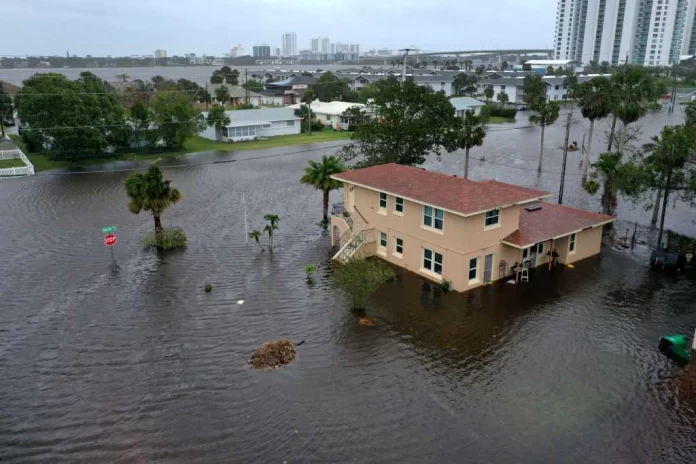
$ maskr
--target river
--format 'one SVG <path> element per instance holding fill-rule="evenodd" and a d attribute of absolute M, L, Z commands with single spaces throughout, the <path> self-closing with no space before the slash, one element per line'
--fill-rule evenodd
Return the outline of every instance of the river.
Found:
<path fill-rule="evenodd" d="M 129 213 L 122 183 L 132 163 L 119 162 L 104 166 L 109 172 L 40 175 L 0 181 L 0 270 L 0 461 L 10 463 L 53 462 L 225 462 L 439 463 L 542 462 L 613 463 L 696 462 L 694 435 L 696 416 L 678 389 L 683 370 L 656 351 L 659 335 L 692 332 L 696 324 L 696 285 L 648 271 L 648 246 L 639 245 L 632 253 L 607 247 L 601 256 L 549 274 L 542 271 L 529 285 L 494 285 L 461 295 L 424 291 L 421 280 L 408 272 L 382 287 L 370 300 L 366 314 L 377 322 L 375 328 L 358 327 L 345 299 L 332 282 L 328 236 L 320 229 L 321 194 L 297 182 L 307 161 L 335 151 L 336 142 L 323 145 L 230 153 L 203 153 L 169 161 L 164 172 L 184 197 L 163 216 L 164 225 L 179 225 L 190 235 L 187 250 L 163 255 L 142 248 L 141 237 L 152 228 L 152 217 Z M 529 128 L 521 117 L 519 126 L 492 125 L 484 146 L 473 151 L 472 178 L 495 178 L 557 191 L 560 161 L 563 130 L 560 122 L 548 129 L 544 173 L 536 175 L 539 128 Z M 245 362 L 262 342 L 283 337 L 305 341 L 291 366 L 270 372 L 250 371 Z M 262 215 L 276 212 L 281 218 L 275 254 L 262 253 L 254 242 L 245 243 L 243 194 L 246 201 L 250 229 L 263 227 Z M 599 202 L 580 191 L 578 154 L 571 154 L 564 203 L 596 210 Z M 693 232 L 694 211 L 680 204 L 668 213 L 668 227 Z M 461 175 L 461 152 L 429 160 L 425 167 Z M 635 220 L 648 224 L 650 212 L 621 203 L 619 231 Z M 681 116 L 654 112 L 643 120 L 645 138 Z M 102 242 L 101 227 L 118 226 L 114 268 Z M 308 262 L 319 265 L 313 286 L 306 283 L 303 269 Z M 572 138 L 581 140 L 585 122 L 578 118 Z M 639 238 L 652 241 L 652 233 L 641 228 Z M 211 294 L 202 292 L 206 282 L 214 286 Z M 341 192 L 332 192 L 332 201 L 340 201 Z"/>

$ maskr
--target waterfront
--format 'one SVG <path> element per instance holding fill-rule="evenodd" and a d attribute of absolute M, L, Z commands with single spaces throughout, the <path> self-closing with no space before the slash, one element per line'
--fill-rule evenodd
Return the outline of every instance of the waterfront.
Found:
<path fill-rule="evenodd" d="M 603 256 L 537 279 L 529 285 L 488 287 L 462 295 L 422 291 L 422 282 L 410 273 L 384 286 L 370 301 L 367 314 L 378 322 L 375 328 L 360 328 L 330 278 L 331 266 L 327 263 L 330 239 L 317 224 L 321 215 L 321 194 L 297 182 L 307 161 L 335 151 L 331 144 L 248 152 L 206 153 L 167 161 L 165 174 L 182 193 L 182 201 L 163 215 L 164 224 L 183 226 L 190 238 L 186 251 L 161 256 L 141 248 L 140 239 L 152 226 L 151 216 L 129 214 L 122 183 L 127 171 L 61 175 L 54 173 L 0 182 L 0 232 L 3 236 L 0 326 L 0 459 L 4 462 L 514 462 L 693 462 L 696 413 L 682 400 L 677 387 L 682 370 L 656 351 L 657 338 L 666 333 L 691 332 L 696 324 L 696 289 L 690 281 L 676 281 L 647 271 L 647 246 L 628 253 L 605 248 Z M 547 149 L 545 172 L 538 178 L 535 170 L 539 128 L 491 131 L 483 147 L 475 150 L 471 177 L 505 180 L 557 191 L 560 150 Z M 291 367 L 271 372 L 252 371 L 245 365 L 252 351 L 264 341 L 283 337 L 305 341 Z M 245 243 L 242 194 L 246 199 L 250 229 L 261 226 L 263 213 L 277 213 L 281 218 L 276 254 L 261 253 L 255 243 Z M 570 158 L 565 203 L 597 210 L 597 201 L 578 190 L 578 158 Z M 108 250 L 102 245 L 101 227 L 118 226 L 117 269 L 110 266 Z M 691 231 L 694 211 L 683 205 L 668 215 L 668 227 Z M 426 167 L 460 175 L 461 154 L 428 160 Z M 677 115 L 651 114 L 644 121 L 646 137 Z M 621 202 L 619 217 L 646 222 L 650 214 Z M 320 265 L 313 286 L 306 285 L 303 269 L 308 262 Z M 562 144 L 562 130 L 547 131 L 548 147 Z M 133 165 L 118 161 L 104 167 L 120 170 Z M 205 282 L 214 285 L 212 294 L 202 292 Z"/>

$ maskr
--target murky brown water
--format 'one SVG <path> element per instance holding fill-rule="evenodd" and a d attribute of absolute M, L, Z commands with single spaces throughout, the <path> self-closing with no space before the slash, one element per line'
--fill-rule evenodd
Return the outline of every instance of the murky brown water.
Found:
<path fill-rule="evenodd" d="M 290 462 L 518 462 L 639 463 L 696 461 L 696 412 L 683 403 L 677 387 L 682 370 L 655 351 L 659 335 L 692 331 L 696 325 L 696 286 L 648 272 L 644 246 L 630 253 L 607 249 L 601 257 L 552 274 L 540 273 L 530 285 L 496 285 L 461 295 L 423 291 L 421 280 L 407 273 L 382 288 L 370 301 L 368 315 L 378 321 L 375 328 L 360 328 L 330 279 L 329 238 L 317 225 L 321 212 L 321 194 L 297 183 L 305 163 L 333 149 L 254 159 L 301 150 L 291 147 L 264 152 L 214 153 L 182 158 L 175 163 L 199 163 L 235 158 L 238 162 L 169 168 L 165 173 L 182 192 L 184 200 L 165 214 L 164 223 L 182 226 L 191 237 L 187 251 L 160 256 L 141 248 L 139 239 L 153 226 L 150 216 L 129 214 L 121 182 L 128 172 L 39 176 L 0 182 L 0 294 L 0 462 Z M 535 172 L 538 128 L 492 133 L 474 157 L 484 153 L 488 162 L 473 162 L 473 178 L 489 177 L 557 190 L 558 174 Z M 291 367 L 271 372 L 252 371 L 245 365 L 251 353 L 261 342 L 280 337 L 306 341 Z M 279 251 L 261 254 L 254 243 L 245 244 L 242 193 L 246 196 L 250 228 L 261 227 L 264 213 L 280 214 Z M 102 226 L 118 226 L 117 269 L 112 269 L 101 236 Z M 596 209 L 598 204 L 580 191 L 570 175 L 566 191 L 567 203 Z M 690 230 L 695 211 L 684 208 L 668 215 L 669 226 Z M 429 167 L 459 174 L 462 160 L 454 153 L 428 163 Z M 320 264 L 313 287 L 306 284 L 303 269 L 306 263 Z M 649 217 L 649 213 L 623 205 L 619 213 L 630 220 Z M 546 171 L 556 171 L 561 154 L 548 150 Z M 549 130 L 549 143 L 561 144 L 562 132 Z M 569 164 L 569 175 L 580 172 L 576 162 Z M 214 285 L 212 294 L 202 292 L 205 282 Z"/>

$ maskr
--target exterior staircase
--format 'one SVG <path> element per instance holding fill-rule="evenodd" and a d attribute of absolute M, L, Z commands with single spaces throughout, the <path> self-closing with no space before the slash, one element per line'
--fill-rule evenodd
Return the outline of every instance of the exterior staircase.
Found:
<path fill-rule="evenodd" d="M 377 241 L 376 240 L 376 233 L 375 229 L 369 229 L 367 230 L 362 230 L 354 234 L 350 239 L 336 254 L 333 259 L 343 263 L 347 261 L 356 254 L 356 253 L 363 245 Z"/>

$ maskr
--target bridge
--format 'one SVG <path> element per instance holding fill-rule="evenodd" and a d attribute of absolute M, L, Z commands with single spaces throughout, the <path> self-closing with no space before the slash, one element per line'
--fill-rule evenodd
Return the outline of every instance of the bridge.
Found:
<path fill-rule="evenodd" d="M 538 55 L 546 55 L 551 57 L 554 51 L 553 49 L 548 49 L 534 48 L 532 49 L 509 49 L 487 50 L 468 50 L 452 51 L 430 52 L 421 53 L 416 50 L 415 49 L 413 54 L 409 54 L 409 57 L 433 56 L 442 55 L 451 55 L 455 56 L 464 55 Z"/>

